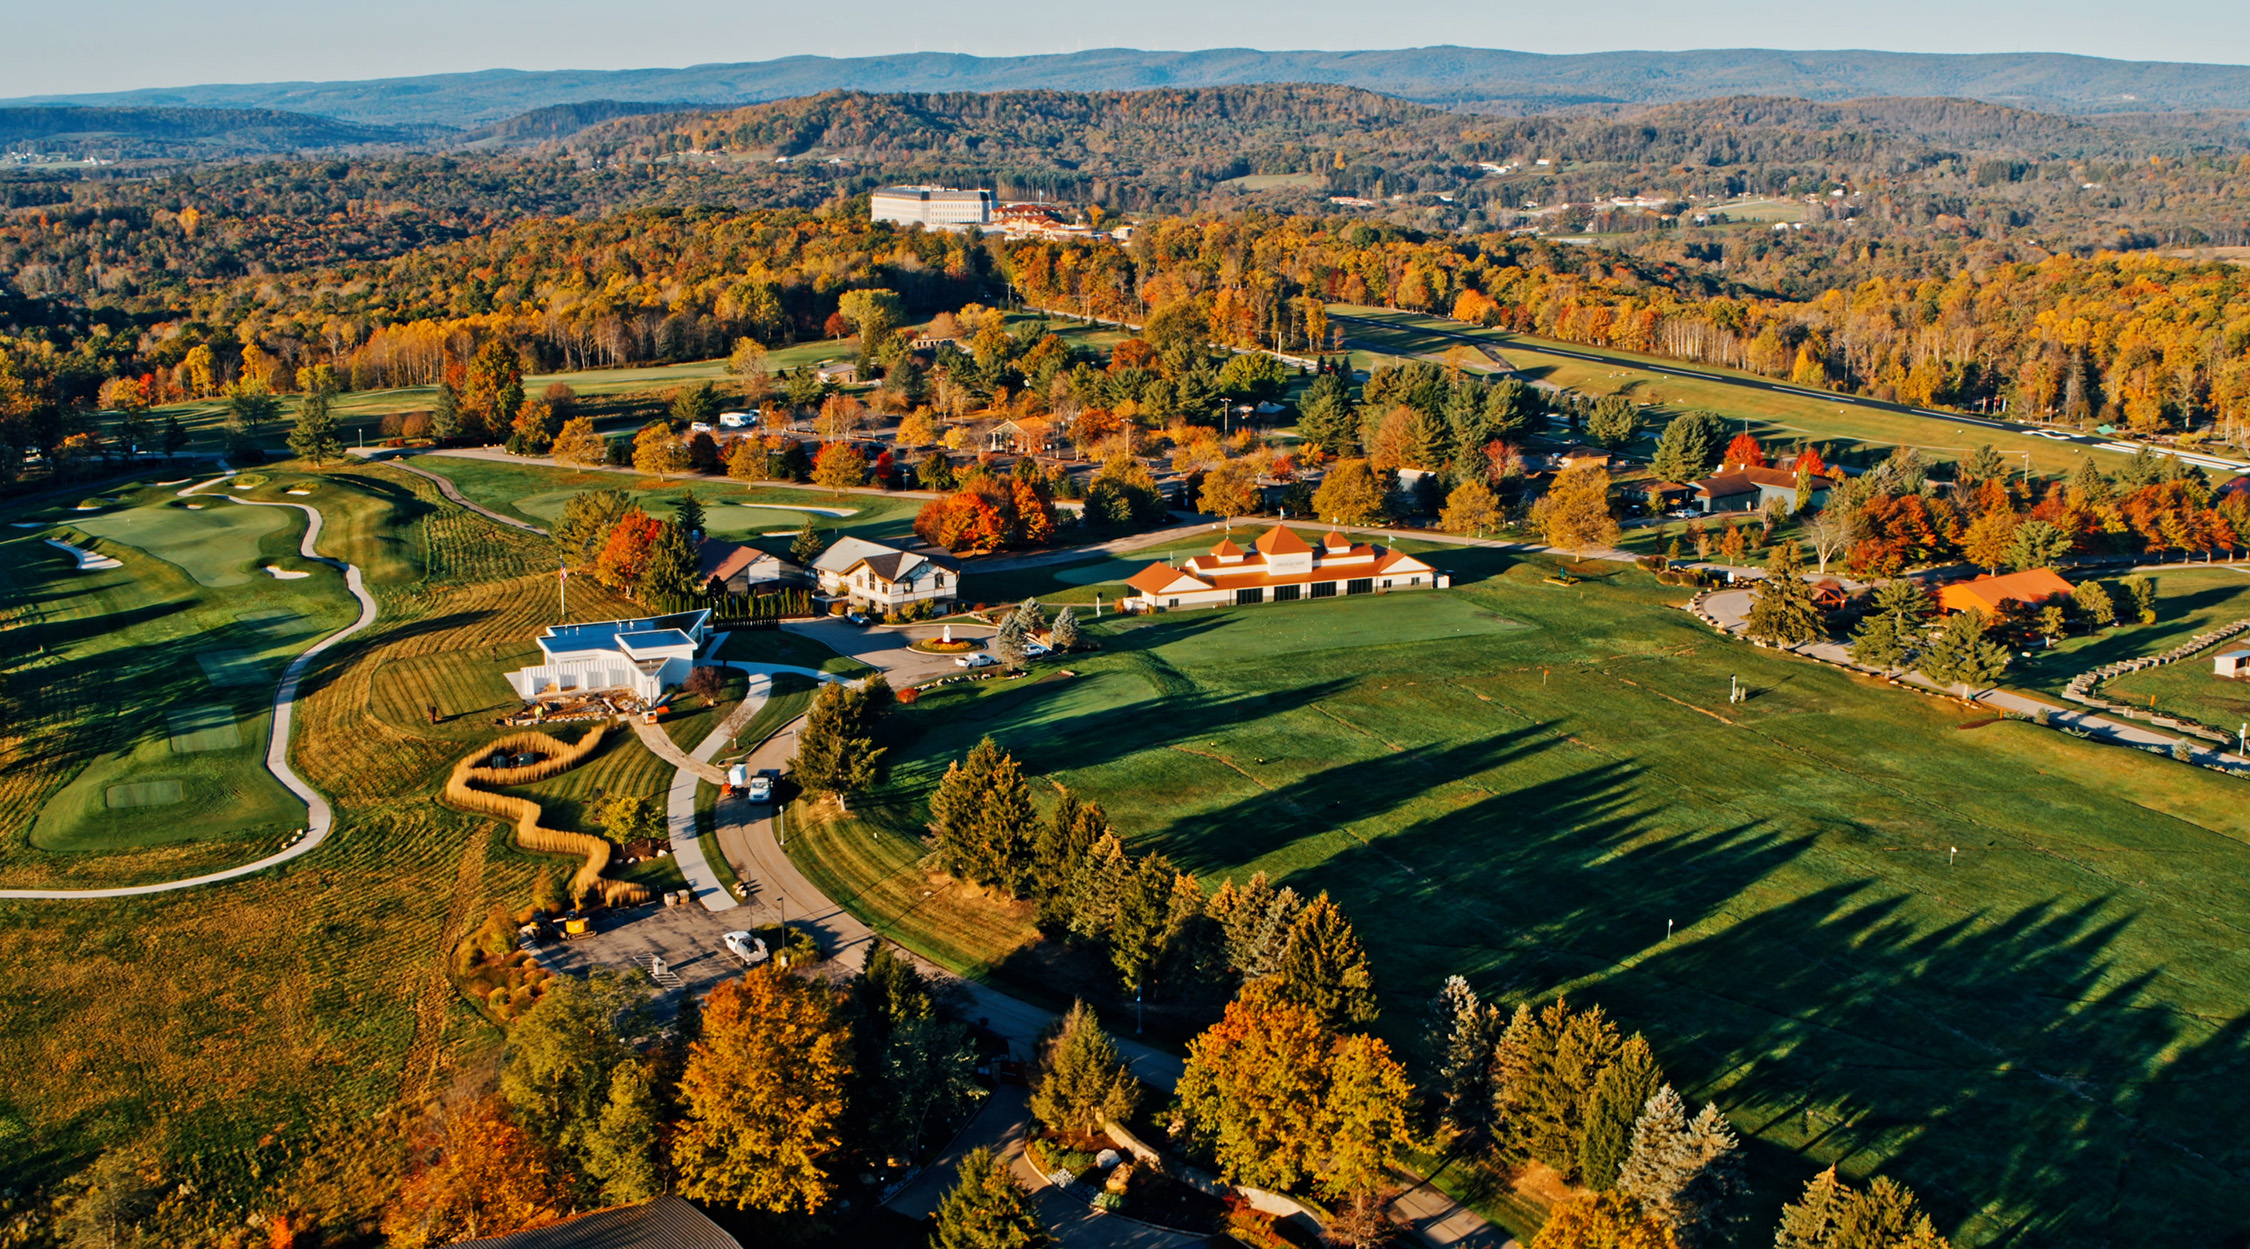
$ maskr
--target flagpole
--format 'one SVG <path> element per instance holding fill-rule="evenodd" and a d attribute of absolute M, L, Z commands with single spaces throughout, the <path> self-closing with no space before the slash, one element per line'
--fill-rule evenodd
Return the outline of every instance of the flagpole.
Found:
<path fill-rule="evenodd" d="M 568 574 L 567 563 L 562 556 L 558 555 L 558 604 L 561 615 L 558 623 L 567 624 L 568 615 L 567 606 L 567 582 Z"/>

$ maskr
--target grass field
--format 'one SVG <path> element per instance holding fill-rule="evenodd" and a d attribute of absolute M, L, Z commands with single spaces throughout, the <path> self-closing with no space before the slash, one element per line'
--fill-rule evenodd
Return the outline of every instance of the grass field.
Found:
<path fill-rule="evenodd" d="M 0 1172 L 17 1193 L 37 1193 L 112 1144 L 144 1145 L 180 1192 L 167 1200 L 169 1243 L 213 1243 L 249 1209 L 299 1209 L 344 1244 L 380 1212 L 366 1204 L 390 1190 L 418 1109 L 465 1071 L 490 1062 L 499 1036 L 452 988 L 444 957 L 496 901 L 521 906 L 539 869 L 568 873 L 568 859 L 517 852 L 498 824 L 443 808 L 433 798 L 452 760 L 494 731 L 482 721 L 494 653 L 506 654 L 554 617 L 543 542 L 442 503 L 430 482 L 376 465 L 309 475 L 326 519 L 322 552 L 361 565 L 382 609 L 377 625 L 317 662 L 302 685 L 293 765 L 335 805 L 336 833 L 319 851 L 280 870 L 209 889 L 109 902 L 0 902 Z M 357 614 L 333 570 L 215 589 L 137 547 L 96 539 L 123 567 L 79 574 L 17 510 L 0 513 L 0 660 L 17 713 L 0 724 L 0 878 L 10 886 L 107 884 L 194 874 L 266 851 L 263 834 L 202 807 L 198 779 L 230 758 L 260 755 L 278 660 Z M 259 685 L 214 689 L 197 654 L 240 650 L 267 670 Z M 42 818 L 72 807 L 86 837 L 111 836 L 101 854 L 42 845 Z M 434 727 L 385 675 L 412 669 L 459 719 Z M 646 750 L 628 741 L 595 763 L 613 783 L 647 783 Z M 126 488 L 114 514 L 168 506 L 172 491 Z M 278 499 L 309 476 L 282 467 L 250 495 Z M 629 612 L 591 586 L 573 594 L 588 612 Z M 108 799 L 164 798 L 179 779 L 180 803 L 112 809 Z"/>
<path fill-rule="evenodd" d="M 1384 320 L 1382 329 L 1357 323 L 1345 327 L 1356 350 L 1355 365 L 1363 368 L 1388 357 L 1438 358 L 1460 341 L 1425 332 L 1434 329 L 1487 339 L 1514 365 L 1532 378 L 1589 394 L 1623 393 L 1655 408 L 1644 413 L 1644 432 L 1633 452 L 1646 457 L 1664 421 L 1681 410 L 1709 409 L 1770 443 L 1814 442 L 1851 457 L 1878 458 L 1899 445 L 1916 446 L 1933 459 L 1951 461 L 1988 443 L 2020 467 L 2027 452 L 2034 472 L 2067 477 L 2086 455 L 2094 455 L 2105 468 L 2114 469 L 2127 457 L 2003 430 L 1994 430 L 1790 393 L 1751 389 L 1718 382 L 1658 374 L 1643 366 L 1651 362 L 1765 383 L 1773 380 L 1715 366 L 1667 361 L 1578 344 L 1550 344 L 1572 352 L 1602 356 L 1608 363 L 1593 363 L 1541 351 L 1547 340 L 1466 326 L 1446 319 L 1383 309 L 1336 305 L 1339 314 Z"/>
<path fill-rule="evenodd" d="M 683 478 L 665 482 L 622 474 L 577 472 L 564 469 L 438 455 L 417 457 L 415 466 L 448 477 L 467 498 L 501 513 L 546 527 L 559 518 L 570 495 L 593 489 L 623 489 L 652 514 L 669 519 L 676 500 L 692 492 L 705 506 L 707 529 L 712 535 L 772 548 L 786 555 L 790 538 L 761 535 L 797 532 L 809 515 L 829 537 L 854 536 L 878 540 L 906 536 L 921 500 L 857 494 L 838 497 L 825 492 L 752 486 L 719 478 Z"/>
<path fill-rule="evenodd" d="M 1571 590 L 1543 584 L 1544 566 L 1488 552 L 1457 552 L 1454 592 L 1105 621 L 1100 653 L 1070 657 L 1077 678 L 953 687 L 901 712 L 903 742 L 885 789 L 855 801 L 850 821 L 796 809 L 790 849 L 826 889 L 910 944 L 1038 995 L 1043 964 L 1022 914 L 930 877 L 915 834 L 939 770 L 989 732 L 1038 776 L 1097 798 L 1141 849 L 1160 849 L 1208 882 L 1261 870 L 1342 901 L 1373 952 L 1393 1042 L 1411 1045 L 1427 996 L 1452 972 L 1511 1000 L 1568 992 L 1649 1033 L 1667 1070 L 1698 1097 L 1716 1098 L 1752 1143 L 1762 1220 L 1822 1165 L 1894 1175 L 1918 1189 L 1961 1244 L 2210 1243 L 2233 1230 L 2245 1188 L 2233 1123 L 2250 998 L 2250 819 L 2230 779 L 2011 722 L 1965 729 L 1954 706 L 1714 638 L 1639 573 Z M 1728 706 L 1730 676 L 1753 690 L 1748 703 Z"/>

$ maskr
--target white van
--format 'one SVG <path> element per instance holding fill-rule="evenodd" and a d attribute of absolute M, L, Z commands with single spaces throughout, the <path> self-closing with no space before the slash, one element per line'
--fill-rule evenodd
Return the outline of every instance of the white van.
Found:
<path fill-rule="evenodd" d="M 736 429 L 745 428 L 753 424 L 754 419 L 752 414 L 743 412 L 721 412 L 718 418 L 719 423 L 723 428 Z"/>

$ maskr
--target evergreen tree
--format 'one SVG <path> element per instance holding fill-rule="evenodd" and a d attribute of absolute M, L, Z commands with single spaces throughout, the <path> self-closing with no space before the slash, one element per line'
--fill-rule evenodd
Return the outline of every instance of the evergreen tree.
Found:
<path fill-rule="evenodd" d="M 1525 1141 L 1525 1115 L 1535 1074 L 1551 1064 L 1555 1039 L 1540 1015 L 1527 1003 L 1519 1003 L 1502 1033 L 1493 1057 L 1492 1077 L 1493 1111 L 1491 1120 L 1497 1137 L 1520 1147 Z"/>
<path fill-rule="evenodd" d="M 1340 457 L 1356 456 L 1360 453 L 1359 420 L 1346 380 L 1337 374 L 1324 372 L 1308 388 L 1300 404 L 1299 435 L 1307 441 L 1315 443 L 1327 454 Z"/>
<path fill-rule="evenodd" d="M 1685 1104 L 1668 1083 L 1660 1085 L 1647 1101 L 1632 1128 L 1630 1149 L 1614 1186 L 1641 1199 L 1661 1215 L 1668 1225 L 1678 1226 L 1678 1200 L 1691 1177 L 1681 1166 L 1688 1122 Z"/>
<path fill-rule="evenodd" d="M 1214 895 L 1207 908 L 1207 916 L 1219 925 L 1223 955 L 1226 965 L 1251 980 L 1269 975 L 1302 902 L 1292 889 L 1274 887 L 1263 871 L 1252 875 L 1247 883 L 1238 887 L 1229 877 Z"/>
<path fill-rule="evenodd" d="M 1725 1242 L 1744 1191 L 1744 1160 L 1735 1133 L 1714 1104 L 1708 1104 L 1689 1122 L 1683 1104 L 1668 1084 L 1659 1087 L 1634 1125 L 1631 1152 L 1619 1174 L 1617 1187 L 1641 1199 L 1650 1211 L 1671 1227 L 1684 1249 Z"/>
<path fill-rule="evenodd" d="M 1071 884 L 1092 846 L 1109 830 L 1107 818 L 1099 804 L 1083 802 L 1065 788 L 1048 819 L 1040 824 L 1034 844 L 1031 891 L 1039 906 L 1040 922 L 1046 926 L 1068 927 L 1071 919 Z"/>
<path fill-rule="evenodd" d="M 802 566 L 810 566 L 827 547 L 828 541 L 817 526 L 812 516 L 808 515 L 791 544 L 789 552 L 792 561 Z"/>
<path fill-rule="evenodd" d="M 674 609 L 702 595 L 705 587 L 701 577 L 698 553 L 686 527 L 679 523 L 662 523 L 651 546 L 640 583 L 641 597 L 646 601 L 667 609 Z"/>
<path fill-rule="evenodd" d="M 1590 439 L 1608 449 L 1615 450 L 1630 444 L 1638 434 L 1639 408 L 1629 396 L 1613 394 L 1602 397 L 1595 402 L 1586 422 L 1586 431 Z"/>
<path fill-rule="evenodd" d="M 1580 1150 L 1580 1171 L 1584 1185 L 1602 1191 L 1613 1186 L 1630 1152 L 1632 1133 L 1638 1116 L 1662 1080 L 1660 1071 L 1646 1039 L 1637 1033 L 1625 1039 L 1614 1061 L 1604 1068 L 1596 1082 L 1586 1114 L 1586 1124 Z"/>
<path fill-rule="evenodd" d="M 1463 977 L 1449 977 L 1439 997 L 1434 1043 L 1437 1081 L 1444 1122 L 1454 1130 L 1474 1138 L 1488 1135 L 1493 1125 L 1494 1102 L 1493 1089 L 1494 1057 L 1506 1026 L 1496 1007 L 1481 1001 Z"/>
<path fill-rule="evenodd" d="M 1755 591 L 1746 628 L 1748 636 L 1791 646 L 1818 639 L 1825 633 L 1822 615 L 1813 599 L 1812 587 L 1801 576 L 1801 553 L 1795 540 L 1775 544 L 1768 561 L 1767 574 Z"/>
<path fill-rule="evenodd" d="M 1809 1181 L 1798 1200 L 1783 1207 L 1780 1226 L 1775 1239 L 1775 1249 L 1832 1249 L 1834 1234 L 1853 1197 L 1851 1190 L 1840 1181 L 1833 1164 Z"/>
<path fill-rule="evenodd" d="M 1141 1091 L 1091 1007 L 1077 1000 L 1042 1053 L 1041 1071 L 1031 1091 L 1030 1106 L 1038 1120 L 1054 1130 L 1098 1135 L 1104 1123 L 1125 1120 L 1136 1105 Z"/>
<path fill-rule="evenodd" d="M 1337 1028 L 1349 1023 L 1371 1023 L 1380 1009 L 1374 991 L 1372 969 L 1348 919 L 1324 890 L 1295 917 L 1273 974 L 1282 996 L 1313 1011 L 1326 1027 Z"/>
<path fill-rule="evenodd" d="M 1576 1178 L 1586 1126 L 1586 1112 L 1601 1073 L 1615 1058 L 1622 1043 L 1616 1029 L 1598 1006 L 1574 1013 L 1560 999 L 1541 1013 L 1540 1026 L 1552 1043 L 1536 1053 L 1534 1063 L 1520 1087 L 1515 1136 L 1531 1154 L 1569 1178 Z"/>
<path fill-rule="evenodd" d="M 561 518 L 551 531 L 551 538 L 566 561 L 581 565 L 592 564 L 607 542 L 613 527 L 632 507 L 631 497 L 622 490 L 600 489 L 581 492 L 566 500 Z"/>
<path fill-rule="evenodd" d="M 1933 607 L 1921 584 L 1910 579 L 1896 579 L 1877 587 L 1872 610 L 1856 628 L 1849 652 L 1854 662 L 1892 672 L 1906 665 L 1914 657 L 1924 639 L 1926 623 Z"/>
<path fill-rule="evenodd" d="M 2005 671 L 2010 661 L 2006 647 L 1986 639 L 1988 624 L 1982 612 L 1970 610 L 1953 613 L 1923 647 L 1917 661 L 1918 671 L 1941 687 L 1966 686 L 1973 690 L 1990 685 Z"/>
<path fill-rule="evenodd" d="M 1045 1249 L 1053 1242 L 1034 1212 L 1028 1197 L 1001 1160 L 988 1148 L 979 1146 L 961 1160 L 956 1186 L 947 1193 L 936 1213 L 931 1242 L 934 1249 Z"/>
<path fill-rule="evenodd" d="M 1133 866 L 1114 833 L 1105 830 L 1087 850 L 1075 870 L 1067 892 L 1068 927 L 1074 935 L 1084 938 L 1105 939 L 1115 926 Z"/>
<path fill-rule="evenodd" d="M 1810 1180 L 1799 1200 L 1784 1207 L 1775 1242 L 1776 1249 L 1950 1249 L 1949 1242 L 1938 1234 L 1928 1216 L 1921 1212 L 1913 1192 L 1886 1177 L 1876 1177 L 1864 1192 L 1854 1190 L 1839 1179 L 1833 1166 Z"/>
<path fill-rule="evenodd" d="M 1056 651 L 1063 652 L 1075 649 L 1079 642 L 1079 623 L 1074 606 L 1065 606 L 1056 614 L 1051 631 L 1051 644 Z"/>
<path fill-rule="evenodd" d="M 2059 567 L 2069 560 L 2073 546 L 2070 536 L 2053 524 L 2039 520 L 2030 520 L 2016 526 L 2006 554 L 2008 564 L 2018 570 Z"/>
<path fill-rule="evenodd" d="M 705 509 L 699 498 L 691 492 L 683 495 L 674 502 L 675 522 L 691 539 L 698 539 L 705 535 L 706 521 Z"/>
<path fill-rule="evenodd" d="M 1971 486 L 1985 481 L 2004 479 L 2007 473 L 2007 466 L 1997 451 L 1989 444 L 1982 444 L 1960 461 L 1957 472 L 1960 483 L 1965 486 Z"/>
<path fill-rule="evenodd" d="M 1537 389 L 1515 378 L 1506 378 L 1488 388 L 1485 393 L 1484 433 L 1487 439 L 1511 437 L 1527 432 L 1536 432 L 1545 426 L 1546 409 L 1542 395 Z"/>
<path fill-rule="evenodd" d="M 1705 411 L 1690 411 L 1675 417 L 1661 434 L 1651 461 L 1651 472 L 1661 480 L 1692 484 L 1708 473 L 1724 430 L 1718 419 Z"/>
<path fill-rule="evenodd" d="M 2108 500 L 2112 493 L 2109 479 L 2091 457 L 2082 462 L 2069 479 L 2066 489 L 2066 497 L 2074 503 L 2094 503 Z"/>
<path fill-rule="evenodd" d="M 959 878 L 1019 896 L 1032 879 L 1034 860 L 1033 847 L 1039 820 L 1017 762 L 987 736 L 964 759 L 949 766 L 929 805 L 941 855 L 948 871 Z"/>
<path fill-rule="evenodd" d="M 344 455 L 344 448 L 336 429 L 331 410 L 331 400 L 328 392 L 316 390 L 305 395 L 300 402 L 296 423 L 288 437 L 288 444 L 293 454 L 312 463 L 317 468 Z"/>
<path fill-rule="evenodd" d="M 879 675 L 855 687 L 836 682 L 823 683 L 815 695 L 797 740 L 798 752 L 787 764 L 798 784 L 809 792 L 845 795 L 860 792 L 873 783 L 886 748 L 876 745 L 877 727 L 891 700 L 888 686 Z"/>

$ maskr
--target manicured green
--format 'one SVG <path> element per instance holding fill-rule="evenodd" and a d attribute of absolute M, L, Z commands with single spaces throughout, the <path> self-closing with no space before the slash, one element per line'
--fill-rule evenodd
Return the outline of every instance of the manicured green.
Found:
<path fill-rule="evenodd" d="M 1961 730 L 1958 706 L 1719 638 L 1674 606 L 1685 596 L 1635 572 L 1565 588 L 1544 583 L 1552 565 L 1483 550 L 1447 556 L 1463 584 L 1453 591 L 1108 620 L 1089 631 L 1104 646 L 1040 680 L 948 687 L 900 713 L 903 740 L 886 786 L 853 802 L 854 819 L 793 823 L 792 850 L 827 889 L 902 939 L 1015 987 L 1010 960 L 1024 930 L 924 882 L 926 796 L 946 762 L 990 732 L 1034 774 L 1100 800 L 1137 849 L 1161 850 L 1209 883 L 1259 870 L 1341 901 L 1375 957 L 1389 1038 L 1412 1046 L 1427 997 L 1453 972 L 1511 1000 L 1567 992 L 1648 1033 L 1673 1080 L 1720 1103 L 1754 1140 L 1761 1221 L 1823 1165 L 1896 1175 L 1924 1195 L 1960 1244 L 2092 1245 L 2129 1226 L 2143 1239 L 2193 1243 L 2232 1227 L 2242 1186 L 2229 1169 L 2244 1043 L 2230 1023 L 2250 1010 L 2250 825 L 2236 780 L 2014 722 Z M 1730 677 L 1751 689 L 1749 702 L 1727 703 Z"/>

